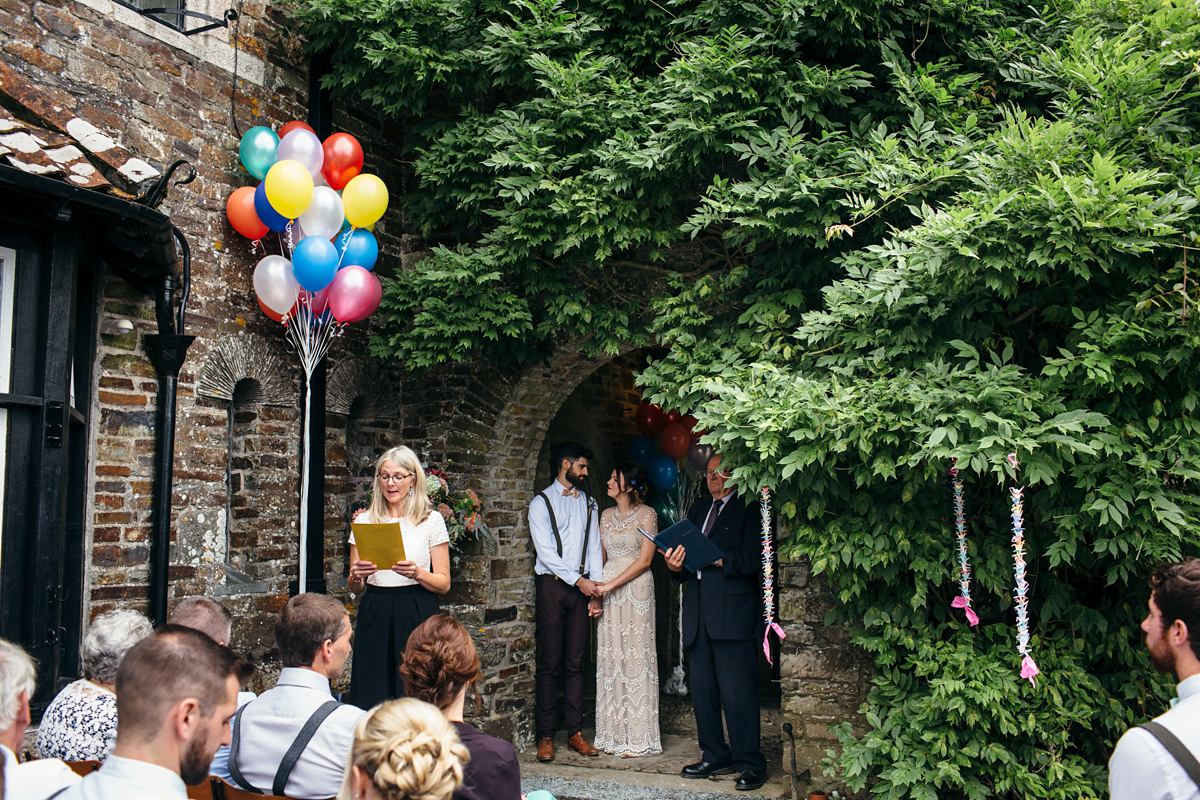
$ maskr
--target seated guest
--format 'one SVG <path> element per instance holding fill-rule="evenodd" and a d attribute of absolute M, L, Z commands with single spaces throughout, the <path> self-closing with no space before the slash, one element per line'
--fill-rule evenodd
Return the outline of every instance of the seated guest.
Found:
<path fill-rule="evenodd" d="M 198 596 L 186 598 L 178 604 L 168 620 L 169 623 L 188 627 L 203 632 L 219 644 L 228 646 L 231 639 L 233 616 L 220 602 L 208 597 Z M 217 751 L 210 766 L 210 774 L 231 782 L 228 766 L 229 745 L 222 745 Z M 239 690 L 237 700 L 238 709 L 257 696 L 253 692 Z"/>
<path fill-rule="evenodd" d="M 143 614 L 130 610 L 114 610 L 99 615 L 90 625 L 80 647 L 81 665 L 86 678 L 75 681 L 61 690 L 44 712 L 36 738 L 36 748 L 42 758 L 59 758 L 67 761 L 104 760 L 113 749 L 117 730 L 117 703 L 114 686 L 119 664 L 128 649 L 152 633 L 152 624 Z"/>
<path fill-rule="evenodd" d="M 481 675 L 479 657 L 469 634 L 457 620 L 445 613 L 428 618 L 409 637 L 400 670 L 408 695 L 436 705 L 454 726 L 462 743 L 470 753 L 470 761 L 465 769 L 462 786 L 454 795 L 455 800 L 519 800 L 521 793 L 520 769 L 515 750 L 511 743 L 483 733 L 464 722 L 464 705 L 468 687 L 474 685 Z"/>
<path fill-rule="evenodd" d="M 337 796 L 338 800 L 448 800 L 463 781 L 463 766 L 471 757 L 444 716 L 431 704 L 410 697 L 383 703 L 364 715 L 357 725 L 342 787 Z"/>
<path fill-rule="evenodd" d="M 35 668 L 33 660 L 21 647 L 0 638 L 0 760 L 0 775 L 4 781 L 0 785 L 0 797 L 19 798 L 23 800 L 43 800 L 80 780 L 62 760 L 44 759 L 19 764 L 15 753 L 21 748 L 27 727 L 31 720 L 29 700 L 35 689 Z"/>
<path fill-rule="evenodd" d="M 355 725 L 364 712 L 359 707 L 339 703 L 331 696 L 330 683 L 341 675 L 351 651 L 351 628 L 348 613 L 340 601 L 326 595 L 307 593 L 294 596 L 281 611 L 275 624 L 275 637 L 283 668 L 276 686 L 239 709 L 235 717 L 228 765 L 234 784 L 244 789 L 305 800 L 328 798 L 336 794 L 341 786 Z M 293 747 L 299 748 L 298 758 L 284 760 Z"/>
<path fill-rule="evenodd" d="M 235 711 L 237 687 L 254 669 L 249 663 L 199 631 L 167 623 L 133 646 L 123 658 L 116 677 L 119 724 L 115 748 L 101 768 L 58 796 L 58 800 L 132 800 L 139 797 L 160 800 L 186 800 L 186 785 L 198 785 L 207 779 L 209 763 L 218 746 L 229 741 L 229 721 Z"/>

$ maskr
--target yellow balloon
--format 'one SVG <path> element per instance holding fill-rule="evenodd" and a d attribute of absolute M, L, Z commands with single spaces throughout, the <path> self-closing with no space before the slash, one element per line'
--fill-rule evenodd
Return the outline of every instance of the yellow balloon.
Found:
<path fill-rule="evenodd" d="M 349 181 L 342 191 L 342 197 L 346 220 L 355 227 L 366 227 L 372 225 L 381 218 L 387 208 L 389 199 L 386 186 L 379 177 L 369 174 L 360 174 Z"/>
<path fill-rule="evenodd" d="M 293 160 L 280 160 L 270 167 L 264 179 L 265 191 L 267 199 L 274 210 L 282 216 L 291 219 L 296 219 L 306 211 L 311 202 L 314 189 L 313 177 L 302 164 Z"/>

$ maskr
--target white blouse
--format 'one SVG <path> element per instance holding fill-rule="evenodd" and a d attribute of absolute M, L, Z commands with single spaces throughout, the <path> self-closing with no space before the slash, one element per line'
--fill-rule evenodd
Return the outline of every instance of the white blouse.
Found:
<path fill-rule="evenodd" d="M 116 694 L 81 678 L 67 686 L 52 700 L 44 713 L 36 738 L 36 746 L 42 758 L 56 758 L 68 761 L 93 760 L 103 761 L 109 756 L 115 743 L 117 728 Z"/>
<path fill-rule="evenodd" d="M 405 551 L 407 558 L 426 571 L 432 571 L 431 547 L 449 543 L 449 536 L 443 516 L 434 508 L 422 522 L 414 526 L 407 517 L 386 519 L 382 522 L 399 522 Z M 381 587 L 391 587 L 420 585 L 418 581 L 404 576 L 390 569 L 391 565 L 376 565 L 379 570 L 368 578 L 367 583 Z M 369 512 L 365 510 L 354 519 L 358 522 L 369 522 Z M 349 545 L 357 544 L 352 531 L 349 538 Z"/>

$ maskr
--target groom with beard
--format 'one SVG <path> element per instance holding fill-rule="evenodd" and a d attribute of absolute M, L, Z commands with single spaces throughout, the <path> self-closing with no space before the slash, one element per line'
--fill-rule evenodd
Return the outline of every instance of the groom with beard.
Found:
<path fill-rule="evenodd" d="M 545 762 L 554 760 L 554 739 L 557 729 L 557 700 L 560 668 L 563 673 L 563 705 L 569 748 L 588 757 L 599 753 L 582 735 L 582 711 L 584 680 L 583 662 L 590 631 L 588 599 L 602 596 L 596 585 L 602 578 L 602 560 L 598 510 L 595 502 L 582 491 L 592 453 L 577 442 L 564 442 L 553 448 L 552 465 L 557 469 L 556 481 L 534 497 L 527 514 L 535 551 L 536 619 L 539 647 L 536 676 L 537 759 Z"/>
<path fill-rule="evenodd" d="M 1151 593 L 1148 603 L 1148 614 L 1141 625 L 1152 666 L 1160 673 L 1174 674 L 1178 680 L 1177 693 L 1170 709 L 1150 722 L 1130 729 L 1119 740 L 1109 762 L 1109 789 L 1112 800 L 1160 800 L 1196 798 L 1200 787 L 1200 673 L 1200 558 L 1159 566 L 1150 578 Z"/>

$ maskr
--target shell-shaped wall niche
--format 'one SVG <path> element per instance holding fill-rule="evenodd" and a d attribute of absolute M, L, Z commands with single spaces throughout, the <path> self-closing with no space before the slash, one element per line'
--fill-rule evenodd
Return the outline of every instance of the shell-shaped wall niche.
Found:
<path fill-rule="evenodd" d="M 349 416 L 352 410 L 359 419 L 391 419 L 399 416 L 399 390 L 380 367 L 379 362 L 372 362 L 362 359 L 352 358 L 340 362 L 332 368 L 327 381 L 326 400 L 326 410 L 331 413 Z"/>
<path fill-rule="evenodd" d="M 232 402 L 236 394 L 239 400 L 245 400 L 264 405 L 294 407 L 298 401 L 292 372 L 276 350 L 259 337 L 242 332 L 237 335 L 221 339 L 211 351 L 202 368 L 196 390 L 198 396 Z M 253 381 L 251 392 L 237 389 L 242 381 Z"/>

